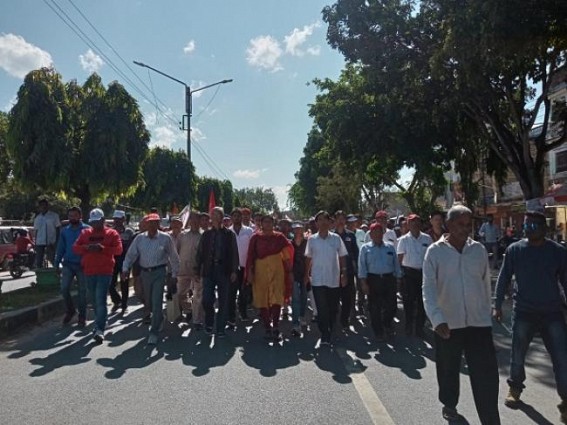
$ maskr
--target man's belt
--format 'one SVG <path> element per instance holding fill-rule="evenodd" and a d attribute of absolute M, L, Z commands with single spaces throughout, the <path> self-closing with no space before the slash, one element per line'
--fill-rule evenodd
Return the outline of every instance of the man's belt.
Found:
<path fill-rule="evenodd" d="M 140 267 L 141 270 L 145 272 L 152 272 L 166 267 L 166 264 L 162 264 L 160 265 L 159 265 L 151 267 Z"/>

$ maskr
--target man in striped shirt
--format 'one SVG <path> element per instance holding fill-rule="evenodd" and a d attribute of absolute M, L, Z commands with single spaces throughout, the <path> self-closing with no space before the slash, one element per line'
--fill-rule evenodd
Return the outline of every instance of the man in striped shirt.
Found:
<path fill-rule="evenodd" d="M 134 240 L 129 248 L 123 263 L 123 278 L 126 279 L 134 262 L 139 259 L 144 296 L 147 305 L 151 305 L 152 312 L 150 332 L 148 340 L 148 345 L 155 345 L 158 341 L 158 334 L 161 329 L 163 320 L 163 298 L 167 272 L 166 267 L 170 265 L 172 278 L 176 281 L 179 270 L 179 257 L 174 242 L 170 235 L 159 230 L 160 218 L 158 214 L 152 213 L 143 218 L 147 227 L 147 231 L 138 235 Z"/>

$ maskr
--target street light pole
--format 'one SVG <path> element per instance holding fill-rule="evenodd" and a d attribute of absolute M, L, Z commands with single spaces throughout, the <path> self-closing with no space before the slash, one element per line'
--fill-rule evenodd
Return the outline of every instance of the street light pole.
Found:
<path fill-rule="evenodd" d="M 192 90 L 188 84 L 157 69 L 146 64 L 134 60 L 133 63 L 141 67 L 147 68 L 184 86 L 185 88 L 185 108 L 187 119 L 187 129 L 184 125 L 184 120 L 182 120 L 182 129 L 187 131 L 187 155 L 190 163 L 191 161 L 191 127 L 192 105 L 192 94 L 196 92 L 204 90 L 217 85 L 229 83 L 233 81 L 232 79 L 227 79 Z"/>

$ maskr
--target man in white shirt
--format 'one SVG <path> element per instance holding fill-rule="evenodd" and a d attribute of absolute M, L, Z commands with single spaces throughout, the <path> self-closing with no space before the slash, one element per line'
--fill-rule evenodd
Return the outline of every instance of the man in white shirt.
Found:
<path fill-rule="evenodd" d="M 307 287 L 311 286 L 318 312 L 318 326 L 321 333 L 321 346 L 331 344 L 331 335 L 338 311 L 339 306 L 340 286 L 346 286 L 347 282 L 346 274 L 347 270 L 346 260 L 348 253 L 340 236 L 329 231 L 331 221 L 329 213 L 325 211 L 321 211 L 314 217 L 318 227 L 318 231 L 308 239 L 305 254 L 306 258 L 304 283 Z"/>
<path fill-rule="evenodd" d="M 423 327 L 426 319 L 422 295 L 422 270 L 424 257 L 427 249 L 433 242 L 431 237 L 421 231 L 422 220 L 417 214 L 410 214 L 407 218 L 407 222 L 409 231 L 398 239 L 397 254 L 404 273 L 402 292 L 405 316 L 405 327 L 406 335 L 411 336 L 415 327 L 415 335 L 421 338 L 424 336 L 423 331 Z"/>
<path fill-rule="evenodd" d="M 36 258 L 36 268 L 43 268 L 44 257 L 47 256 L 48 261 L 52 263 L 54 262 L 55 250 L 61 224 L 58 214 L 49 210 L 49 202 L 45 199 L 41 199 L 38 204 L 38 213 L 34 219 Z"/>
<path fill-rule="evenodd" d="M 478 232 L 484 243 L 484 245 L 488 252 L 492 254 L 491 258 L 492 268 L 496 269 L 498 266 L 498 242 L 501 236 L 500 228 L 493 223 L 493 215 L 488 215 L 485 222 L 481 226 Z"/>
<path fill-rule="evenodd" d="M 248 304 L 250 300 L 250 293 L 251 287 L 244 284 L 244 275 L 247 258 L 249 243 L 254 232 L 252 228 L 243 224 L 243 214 L 241 208 L 235 208 L 231 213 L 232 225 L 229 229 L 235 234 L 238 251 L 239 261 L 239 267 L 236 281 L 230 283 L 228 299 L 228 317 L 227 324 L 229 328 L 234 328 L 236 324 L 236 305 L 238 302 L 238 309 L 242 321 L 248 321 L 247 310 Z"/>
<path fill-rule="evenodd" d="M 499 425 L 498 399 L 499 379 L 498 368 L 492 335 L 491 302 L 491 279 L 487 253 L 483 246 L 469 237 L 472 230 L 472 212 L 466 207 L 459 205 L 448 211 L 446 224 L 449 233 L 443 236 L 428 248 L 425 256 L 423 268 L 423 298 L 425 309 L 435 332 L 437 377 L 439 386 L 439 399 L 444 406 L 442 412 L 445 419 L 451 421 L 463 420 L 456 410 L 459 394 L 459 379 L 462 354 L 466 357 L 473 394 L 477 411 L 482 424 Z"/>

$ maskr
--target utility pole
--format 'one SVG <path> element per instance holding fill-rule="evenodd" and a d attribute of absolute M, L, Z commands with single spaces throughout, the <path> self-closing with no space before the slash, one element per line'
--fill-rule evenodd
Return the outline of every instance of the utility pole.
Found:
<path fill-rule="evenodd" d="M 192 162 L 191 151 L 191 127 L 192 105 L 192 94 L 196 92 L 204 90 L 211 87 L 232 82 L 232 79 L 227 79 L 192 90 L 188 84 L 159 70 L 148 65 L 134 60 L 133 63 L 141 67 L 147 68 L 184 86 L 185 88 L 185 110 L 186 114 L 182 118 L 181 129 L 187 131 L 187 155 L 190 163 Z M 185 128 L 185 117 L 187 117 L 187 128 Z"/>

